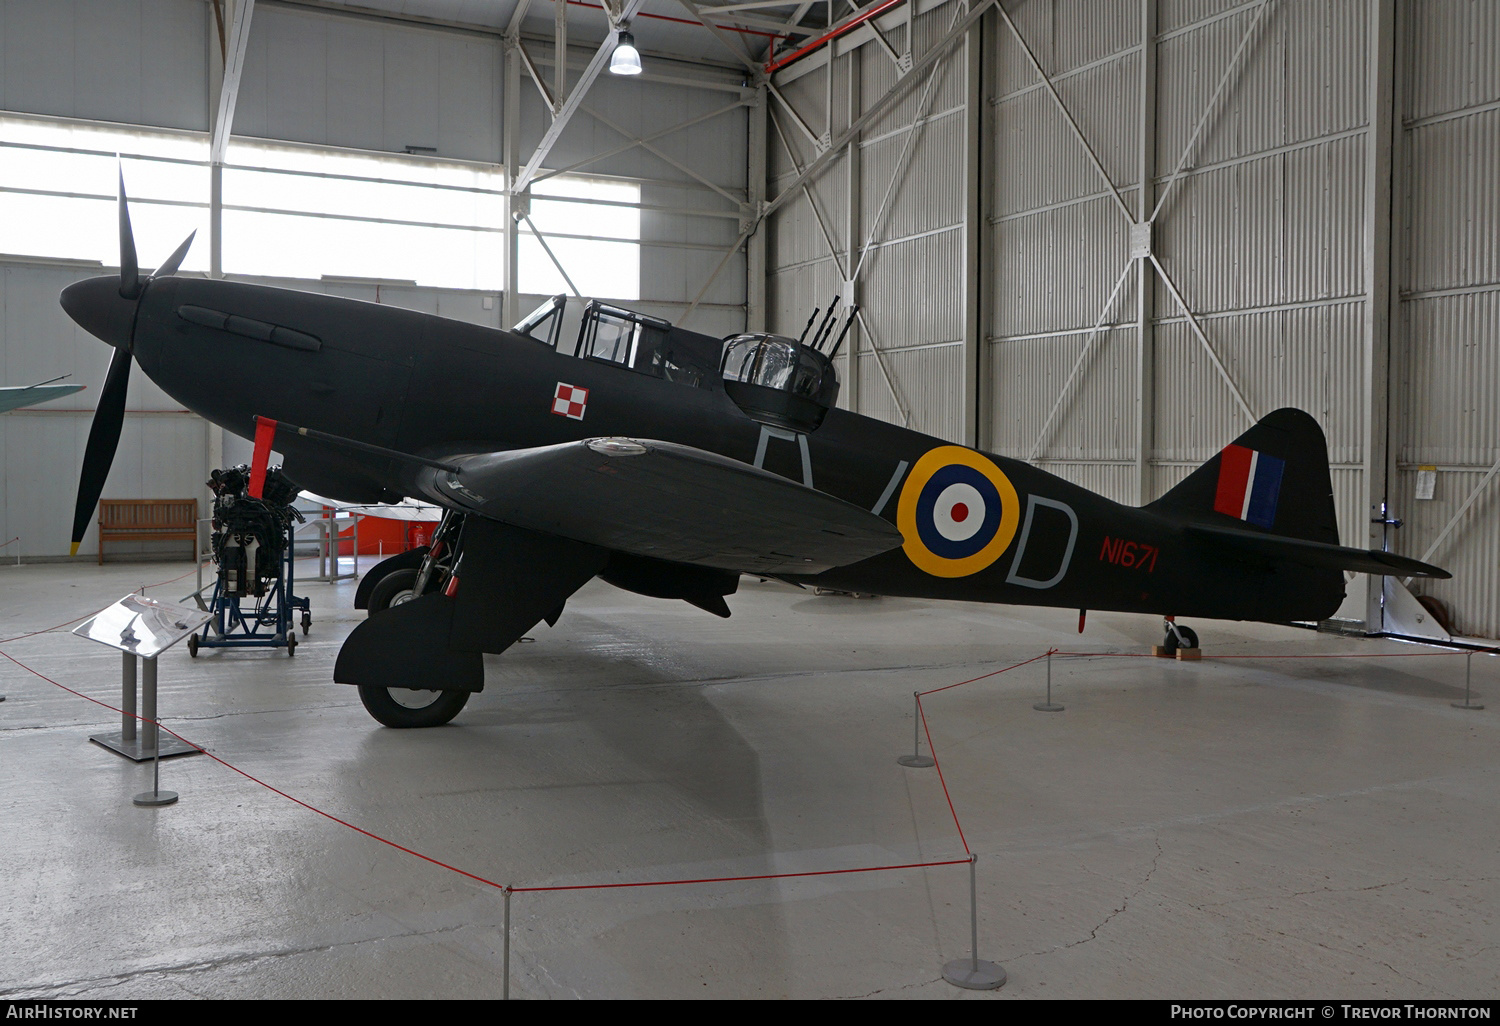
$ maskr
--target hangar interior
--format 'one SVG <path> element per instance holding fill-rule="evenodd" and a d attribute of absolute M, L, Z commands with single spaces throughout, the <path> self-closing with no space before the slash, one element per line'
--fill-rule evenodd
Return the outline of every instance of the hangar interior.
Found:
<path fill-rule="evenodd" d="M 756 882 L 737 878 L 975 857 L 978 955 L 1007 967 L 1003 997 L 1493 997 L 1499 874 L 1493 710 L 1493 657 L 1368 637 L 1382 633 L 1492 646 L 1500 627 L 1500 7 L 1482 0 L 943 0 L 711 3 L 677 0 L 0 0 L 0 387 L 67 377 L 82 393 L 0 415 L 0 726 L 8 781 L 5 997 L 437 997 L 565 996 L 981 997 L 943 981 L 943 964 L 970 954 L 969 870 L 956 865 Z M 1157 499 L 1265 414 L 1289 405 L 1312 413 L 1326 433 L 1341 541 L 1443 565 L 1452 580 L 1353 577 L 1330 631 L 1202 620 L 1203 663 L 1139 660 L 1161 631 L 1148 616 L 1096 613 L 1079 639 L 1073 611 L 827 595 L 746 577 L 725 619 L 590 583 L 534 641 L 486 661 L 487 689 L 452 726 L 422 732 L 380 729 L 331 675 L 338 644 L 361 620 L 350 582 L 307 582 L 315 619 L 298 652 L 168 653 L 161 662 L 161 720 L 212 753 L 161 763 L 179 806 L 132 808 L 150 773 L 84 741 L 118 718 L 56 684 L 114 703 L 119 659 L 64 629 L 127 590 L 176 601 L 188 588 L 172 542 L 115 541 L 98 567 L 94 528 L 70 562 L 68 520 L 108 354 L 57 305 L 66 285 L 119 268 L 116 177 L 123 174 L 143 267 L 197 231 L 180 273 L 299 288 L 504 328 L 555 293 L 588 295 L 716 337 L 763 329 L 795 337 L 833 297 L 858 311 L 837 358 L 842 408 L 1032 464 L 1130 506 Z M 250 460 L 250 442 L 208 423 L 136 373 L 104 497 L 208 501 L 208 472 Z M 944 776 L 896 765 L 914 729 L 911 693 L 986 675 L 1054 649 L 1118 655 L 1053 658 L 1060 714 L 1041 713 L 1041 662 L 930 700 L 924 747 L 946 756 Z M 510 931 L 496 883 L 519 888 L 732 877 L 732 884 L 513 894 Z M 264 789 L 245 775 L 466 874 L 411 857 Z M 609 73 L 624 31 L 640 50 L 640 75 Z"/>

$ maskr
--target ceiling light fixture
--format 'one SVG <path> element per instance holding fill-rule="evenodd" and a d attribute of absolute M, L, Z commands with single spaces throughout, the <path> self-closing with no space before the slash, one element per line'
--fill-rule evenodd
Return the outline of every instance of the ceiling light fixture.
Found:
<path fill-rule="evenodd" d="M 613 75 L 636 75 L 642 72 L 640 56 L 634 45 L 633 35 L 627 30 L 623 29 L 619 32 L 617 43 L 612 55 L 609 70 Z"/>

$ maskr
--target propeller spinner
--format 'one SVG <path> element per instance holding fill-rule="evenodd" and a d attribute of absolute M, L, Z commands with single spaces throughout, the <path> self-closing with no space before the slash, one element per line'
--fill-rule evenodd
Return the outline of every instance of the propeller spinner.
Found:
<path fill-rule="evenodd" d="M 75 556 L 100 498 L 119 441 L 123 424 L 133 348 L 134 321 L 139 300 L 152 278 L 173 275 L 189 250 L 196 233 L 190 234 L 155 273 L 143 281 L 140 276 L 122 171 L 120 176 L 118 206 L 121 272 L 118 278 L 96 277 L 67 286 L 59 299 L 66 313 L 80 326 L 115 349 L 106 376 L 88 438 L 80 479 L 71 539 L 71 553 Z"/>

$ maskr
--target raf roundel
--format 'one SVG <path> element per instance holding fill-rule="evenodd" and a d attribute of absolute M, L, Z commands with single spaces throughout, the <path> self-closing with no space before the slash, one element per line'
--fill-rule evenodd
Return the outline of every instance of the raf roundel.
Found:
<path fill-rule="evenodd" d="M 903 549 L 913 564 L 931 575 L 950 578 L 969 576 L 990 566 L 1007 550 L 1017 531 L 1019 520 L 1019 500 L 1013 485 L 994 463 L 980 453 L 958 446 L 939 446 L 919 459 L 903 485 L 897 509 L 897 525 L 904 537 Z"/>

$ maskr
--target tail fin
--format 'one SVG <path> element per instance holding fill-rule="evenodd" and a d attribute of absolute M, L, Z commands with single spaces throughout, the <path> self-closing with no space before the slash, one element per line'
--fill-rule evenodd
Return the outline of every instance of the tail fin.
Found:
<path fill-rule="evenodd" d="M 1315 419 L 1301 410 L 1286 408 L 1269 414 L 1146 509 L 1151 512 L 1183 524 L 1190 533 L 1247 553 L 1309 566 L 1370 573 L 1448 578 L 1452 575 L 1438 567 L 1382 551 L 1340 546 L 1325 435 Z"/>
<path fill-rule="evenodd" d="M 1277 535 L 1336 545 L 1339 541 L 1325 435 L 1315 419 L 1303 411 L 1287 407 L 1266 416 L 1146 509 L 1168 518 L 1249 531 L 1262 530 Z"/>

